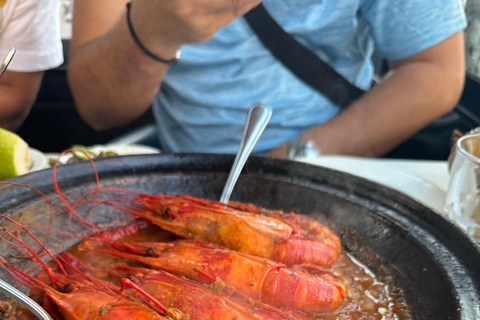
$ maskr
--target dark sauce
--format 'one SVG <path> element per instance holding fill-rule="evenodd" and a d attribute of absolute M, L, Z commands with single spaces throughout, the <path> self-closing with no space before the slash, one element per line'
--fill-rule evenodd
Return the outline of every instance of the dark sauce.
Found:
<path fill-rule="evenodd" d="M 39 319 L 27 309 L 22 306 L 11 300 L 6 301 L 0 300 L 0 320 L 6 319 L 7 320 L 30 320 Z"/>
<path fill-rule="evenodd" d="M 342 252 L 339 258 L 332 269 L 333 273 L 342 279 L 348 290 L 348 296 L 337 310 L 329 314 L 323 315 L 316 319 L 329 320 L 399 320 L 410 319 L 408 313 L 408 309 L 404 302 L 402 291 L 394 286 L 389 279 L 384 280 L 380 279 L 369 269 L 348 253 Z"/>

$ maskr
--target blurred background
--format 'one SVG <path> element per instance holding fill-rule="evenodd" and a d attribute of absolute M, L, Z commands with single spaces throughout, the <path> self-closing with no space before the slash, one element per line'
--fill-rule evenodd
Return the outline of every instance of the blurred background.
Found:
<path fill-rule="evenodd" d="M 58 152 L 68 148 L 73 144 L 90 145 L 107 143 L 111 140 L 135 129 L 154 122 L 152 113 L 148 112 L 139 119 L 125 127 L 97 132 L 88 127 L 80 118 L 76 111 L 66 78 L 66 72 L 67 68 L 72 26 L 71 25 L 73 13 L 73 0 L 59 0 L 61 4 L 60 15 L 62 40 L 65 60 L 64 64 L 57 68 L 46 72 L 43 81 L 38 97 L 29 116 L 17 133 L 33 148 L 46 152 Z"/>

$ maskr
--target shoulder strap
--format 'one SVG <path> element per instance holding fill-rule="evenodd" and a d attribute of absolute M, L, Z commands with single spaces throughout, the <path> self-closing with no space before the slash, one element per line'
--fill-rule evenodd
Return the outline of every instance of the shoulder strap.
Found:
<path fill-rule="evenodd" d="M 307 48 L 298 42 L 279 25 L 270 15 L 263 5 L 261 4 L 243 16 L 257 35 L 263 44 L 278 60 L 301 80 L 309 86 L 323 94 L 330 99 L 330 101 L 343 108 L 347 107 L 355 100 L 361 96 L 366 92 L 352 84 L 325 62 Z"/>

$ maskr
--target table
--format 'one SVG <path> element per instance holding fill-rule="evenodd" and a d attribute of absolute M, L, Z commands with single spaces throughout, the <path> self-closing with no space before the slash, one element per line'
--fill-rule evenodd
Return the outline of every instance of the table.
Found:
<path fill-rule="evenodd" d="M 333 169 L 345 172 L 377 182 L 400 191 L 415 199 L 442 214 L 446 214 L 445 207 L 445 200 L 448 183 L 448 166 L 447 161 L 409 160 L 353 157 L 349 156 L 333 156 L 325 155 L 317 158 L 304 160 L 298 159 L 300 161 Z"/>

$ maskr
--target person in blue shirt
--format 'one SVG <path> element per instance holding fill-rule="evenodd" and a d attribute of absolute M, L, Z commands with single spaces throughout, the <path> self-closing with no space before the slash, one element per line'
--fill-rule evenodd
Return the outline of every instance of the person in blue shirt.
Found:
<path fill-rule="evenodd" d="M 288 153 L 288 142 L 297 137 L 310 142 L 324 154 L 342 154 L 366 156 L 383 155 L 455 106 L 463 89 L 464 69 L 463 30 L 466 24 L 461 0 L 264 0 L 263 4 L 272 16 L 283 28 L 354 84 L 369 90 L 373 73 L 372 54 L 375 49 L 387 61 L 391 70 L 388 77 L 343 111 L 299 80 L 264 47 L 242 16 L 258 4 L 261 0 L 132 0 L 130 15 L 132 27 L 140 42 L 150 53 L 165 60 L 172 60 L 180 47 L 182 53 L 177 65 L 171 67 L 148 56 L 133 39 L 127 21 L 126 0 L 81 0 L 75 2 L 69 73 L 69 82 L 80 114 L 93 128 L 98 130 L 123 125 L 138 117 L 152 105 L 159 131 L 159 138 L 164 151 L 230 153 L 236 153 L 247 109 L 254 103 L 262 102 L 273 107 L 273 117 L 253 152 L 284 158 Z"/>

